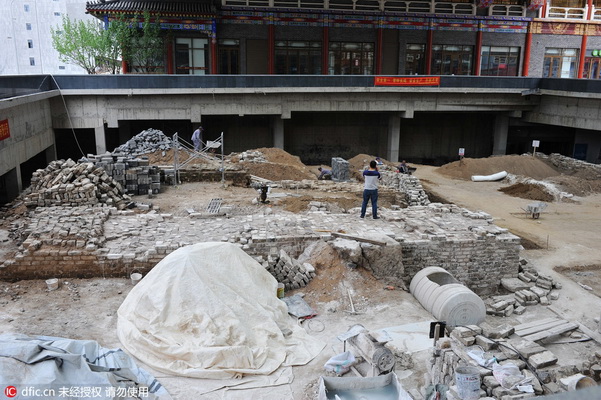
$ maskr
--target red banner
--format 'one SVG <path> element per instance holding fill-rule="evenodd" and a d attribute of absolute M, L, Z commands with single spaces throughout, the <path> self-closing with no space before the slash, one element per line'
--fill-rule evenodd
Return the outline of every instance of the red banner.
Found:
<path fill-rule="evenodd" d="M 440 76 L 416 77 L 396 77 L 376 76 L 374 82 L 374 86 L 440 86 Z"/>
<path fill-rule="evenodd" d="M 10 132 L 9 128 L 8 119 L 6 119 L 0 121 L 0 140 L 2 140 L 6 139 L 10 137 Z"/>

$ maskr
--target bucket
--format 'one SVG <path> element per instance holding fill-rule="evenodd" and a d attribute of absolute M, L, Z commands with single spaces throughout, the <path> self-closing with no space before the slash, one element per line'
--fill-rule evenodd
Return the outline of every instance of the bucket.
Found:
<path fill-rule="evenodd" d="M 132 284 L 135 285 L 141 280 L 142 276 L 142 274 L 138 273 L 132 273 L 130 276 Z"/>
<path fill-rule="evenodd" d="M 282 283 L 278 283 L 277 288 L 277 292 L 276 290 L 277 297 L 281 299 L 284 298 L 284 293 L 285 285 Z"/>
<path fill-rule="evenodd" d="M 49 291 L 55 290 L 58 289 L 59 285 L 59 282 L 57 278 L 53 278 L 45 281 L 47 285 Z"/>
<path fill-rule="evenodd" d="M 455 369 L 455 381 L 458 394 L 462 400 L 476 400 L 480 398 L 480 376 L 479 371 L 476 367 L 468 366 L 460 366 Z"/>
<path fill-rule="evenodd" d="M 580 374 L 576 374 L 562 379 L 559 381 L 566 387 L 568 391 L 573 391 L 582 389 L 593 386 L 597 386 L 597 384 L 593 378 Z"/>

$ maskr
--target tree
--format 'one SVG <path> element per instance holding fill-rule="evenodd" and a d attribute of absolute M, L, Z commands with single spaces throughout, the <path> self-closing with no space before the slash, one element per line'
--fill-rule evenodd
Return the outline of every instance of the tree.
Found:
<path fill-rule="evenodd" d="M 60 29 L 51 28 L 52 41 L 54 47 L 58 52 L 61 61 L 77 65 L 86 70 L 88 74 L 94 74 L 96 70 L 98 58 L 101 54 L 102 50 L 102 29 L 98 23 L 83 20 L 73 21 L 64 15 Z"/>
<path fill-rule="evenodd" d="M 148 12 L 144 12 L 143 17 L 137 16 L 130 18 L 121 16 L 110 22 L 108 28 L 104 29 L 101 23 L 96 23 L 88 21 L 73 21 L 64 16 L 60 29 L 51 29 L 54 48 L 59 52 L 59 57 L 62 61 L 74 64 L 83 68 L 90 74 L 94 74 L 100 71 L 107 71 L 114 74 L 118 73 L 122 59 L 126 60 L 131 66 L 133 72 L 144 73 L 155 73 L 164 66 L 164 47 L 158 16 L 153 20 Z"/>

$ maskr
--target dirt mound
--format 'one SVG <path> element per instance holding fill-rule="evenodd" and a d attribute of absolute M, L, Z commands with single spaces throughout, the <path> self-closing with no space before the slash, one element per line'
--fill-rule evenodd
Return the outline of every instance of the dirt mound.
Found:
<path fill-rule="evenodd" d="M 549 182 L 553 183 L 564 191 L 582 197 L 592 194 L 601 193 L 601 180 L 595 180 L 573 176 L 568 176 L 562 175 L 548 179 Z"/>
<path fill-rule="evenodd" d="M 264 163 L 242 162 L 240 164 L 249 174 L 274 181 L 289 180 L 317 179 L 315 175 L 311 173 L 305 168 L 304 169 L 293 165 L 274 163 Z"/>
<path fill-rule="evenodd" d="M 512 174 L 525 176 L 540 180 L 559 175 L 557 171 L 542 160 L 528 156 L 510 155 L 504 156 L 494 156 L 486 158 L 465 158 L 461 161 L 458 161 L 443 165 L 437 171 L 442 174 L 451 177 L 459 179 L 470 180 L 472 175 L 490 175 L 498 172 L 505 171 Z"/>
<path fill-rule="evenodd" d="M 543 187 L 539 185 L 533 184 L 519 183 L 506 187 L 502 188 L 498 190 L 511 196 L 527 199 L 541 201 L 550 202 L 554 201 L 554 196 L 545 191 Z"/>
<path fill-rule="evenodd" d="M 149 158 L 150 165 L 172 165 L 174 160 L 174 152 L 172 148 L 168 150 L 160 151 L 161 150 L 149 153 L 143 155 Z M 184 151 L 178 151 L 178 162 L 181 163 L 187 160 L 189 157 L 188 153 Z M 207 159 L 197 158 L 190 161 L 189 164 L 206 164 L 210 162 Z"/>
<path fill-rule="evenodd" d="M 258 148 L 253 151 L 260 151 L 269 162 L 297 167 L 302 169 L 307 167 L 302 162 L 298 156 L 294 156 L 282 149 L 276 148 Z"/>

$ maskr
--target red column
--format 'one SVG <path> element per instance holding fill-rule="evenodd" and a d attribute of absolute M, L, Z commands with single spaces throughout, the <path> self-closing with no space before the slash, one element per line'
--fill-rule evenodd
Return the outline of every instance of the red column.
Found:
<path fill-rule="evenodd" d="M 481 55 L 483 35 L 482 28 L 482 24 L 480 21 L 478 28 L 476 40 L 476 45 L 474 61 L 474 75 L 476 76 L 480 76 L 481 68 Z"/>
<path fill-rule="evenodd" d="M 432 55 L 433 33 L 433 27 L 431 23 L 428 31 L 427 34 L 426 50 L 425 59 L 426 66 L 425 72 L 426 76 L 431 74 Z"/>
<path fill-rule="evenodd" d="M 322 53 L 322 72 L 323 76 L 328 74 L 329 60 L 328 56 L 329 52 L 329 28 L 328 26 L 324 26 L 322 30 L 323 34 Z"/>
<path fill-rule="evenodd" d="M 122 74 L 127 74 L 128 72 L 128 68 L 126 60 L 122 59 Z"/>
<path fill-rule="evenodd" d="M 275 48 L 275 28 L 273 24 L 270 24 L 268 28 L 268 74 L 274 74 L 275 72 L 274 58 Z"/>
<path fill-rule="evenodd" d="M 591 20 L 592 18 L 593 4 L 593 0 L 587 0 L 588 11 L 587 12 L 587 20 Z"/>
<path fill-rule="evenodd" d="M 383 30 L 380 26 L 377 30 L 376 52 L 376 72 L 375 70 L 376 75 L 380 75 L 382 72 L 382 68 L 383 52 L 382 50 L 383 46 L 382 41 L 383 43 Z"/>
<path fill-rule="evenodd" d="M 531 26 L 529 26 L 528 29 L 525 46 L 524 53 L 524 59 L 523 63 L 522 76 L 526 77 L 529 76 L 529 67 L 531 54 L 532 34 L 531 30 Z"/>
<path fill-rule="evenodd" d="M 218 73 L 217 46 L 217 42 L 216 38 L 211 38 L 210 49 L 211 63 L 211 67 L 209 73 L 212 74 L 216 74 Z"/>
<path fill-rule="evenodd" d="M 581 44 L 580 52 L 578 69 L 578 73 L 577 78 L 579 79 L 583 78 L 583 73 L 585 60 L 587 44 L 587 35 L 583 33 Z"/>
<path fill-rule="evenodd" d="M 172 39 L 168 39 L 167 50 L 167 74 L 174 74 L 174 68 L 173 49 L 173 43 Z"/>

